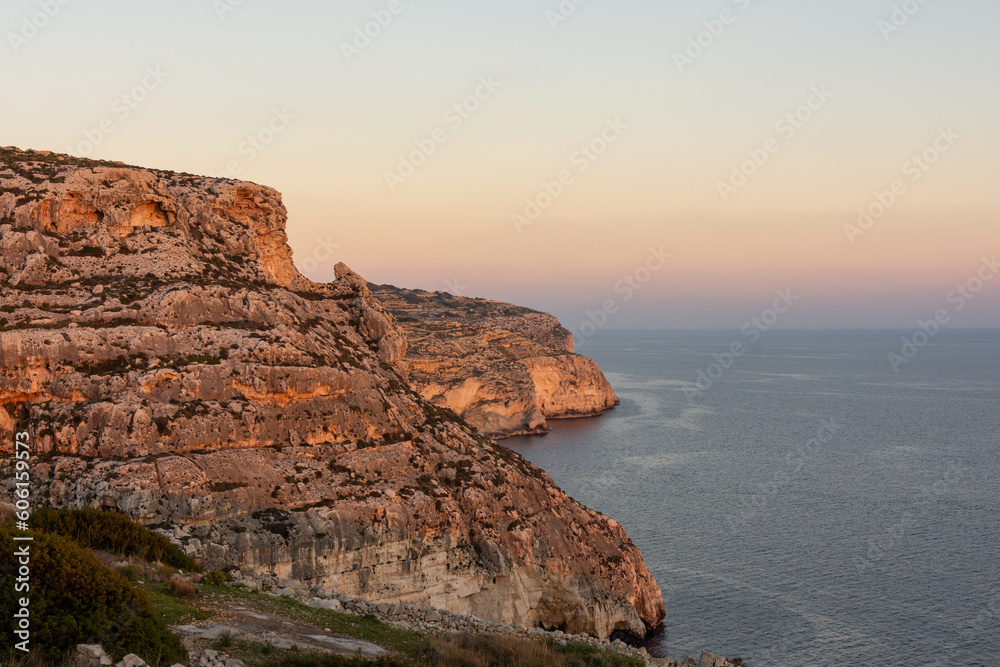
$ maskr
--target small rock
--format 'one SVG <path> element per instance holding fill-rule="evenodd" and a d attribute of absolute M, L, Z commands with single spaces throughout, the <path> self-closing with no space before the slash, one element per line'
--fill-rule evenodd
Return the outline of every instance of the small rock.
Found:
<path fill-rule="evenodd" d="M 340 612 L 343 608 L 340 602 L 335 599 L 330 599 L 328 600 L 317 600 L 310 602 L 310 606 L 320 609 L 325 609 Z"/>
<path fill-rule="evenodd" d="M 76 652 L 79 657 L 92 658 L 98 659 L 102 656 L 107 654 L 100 645 L 89 645 L 81 644 L 76 646 Z"/>
<path fill-rule="evenodd" d="M 148 667 L 147 663 L 136 655 L 134 654 L 127 654 L 117 665 L 117 667 Z"/>
<path fill-rule="evenodd" d="M 100 645 L 87 645 L 81 644 L 76 647 L 74 658 L 77 663 L 91 667 L 109 667 L 114 664 L 112 659 L 103 649 Z"/>

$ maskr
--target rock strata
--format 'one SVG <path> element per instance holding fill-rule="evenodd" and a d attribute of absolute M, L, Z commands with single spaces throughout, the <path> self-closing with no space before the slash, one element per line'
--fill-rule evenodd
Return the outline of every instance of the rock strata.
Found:
<path fill-rule="evenodd" d="M 135 520 L 168 532 L 211 569 L 226 569 L 243 578 L 270 576 L 327 587 L 380 604 L 413 604 L 491 620 L 607 637 L 616 630 L 641 636 L 664 620 L 664 598 L 623 527 L 566 496 L 544 472 L 411 389 L 407 381 L 407 337 L 360 276 L 341 264 L 332 284 L 313 284 L 296 272 L 285 236 L 285 210 L 278 192 L 264 186 L 0 148 L 0 403 L 0 443 L 9 456 L 15 429 L 29 432 L 37 455 L 32 467 L 34 502 L 69 507 L 96 506 L 124 512 Z M 13 485 L 10 456 L 3 461 L 8 493 Z"/>
<path fill-rule="evenodd" d="M 449 408 L 486 434 L 498 437 L 547 431 L 548 420 L 597 415 L 616 406 L 619 399 L 594 361 L 574 353 L 573 337 L 553 316 L 506 303 L 371 284 L 372 292 L 401 325 L 408 340 L 406 361 L 410 369 L 410 381 L 422 397 L 436 405 Z"/>

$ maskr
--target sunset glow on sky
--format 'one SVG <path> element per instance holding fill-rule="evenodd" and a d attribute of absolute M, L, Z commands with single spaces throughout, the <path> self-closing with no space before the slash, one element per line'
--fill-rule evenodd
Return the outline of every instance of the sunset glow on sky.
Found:
<path fill-rule="evenodd" d="M 226 174 L 277 188 L 289 211 L 289 236 L 299 268 L 313 280 L 333 280 L 333 265 L 341 260 L 371 281 L 510 301 L 552 312 L 574 327 L 610 298 L 619 307 L 607 326 L 615 328 L 735 328 L 773 302 L 776 289 L 790 289 L 800 298 L 780 327 L 911 327 L 948 304 L 948 292 L 978 277 L 982 287 L 953 318 L 953 327 L 1000 327 L 1000 279 L 981 267 L 1000 252 L 995 161 L 999 155 L 1000 4 L 983 0 L 944 2 L 727 0 L 699 3 L 667 1 L 385 0 L 346 3 L 209 0 L 154 4 L 122 0 L 8 0 L 1 9 L 4 145 L 50 150 L 192 173 Z M 619 283 L 640 270 L 656 250 L 671 256 L 627 297 Z"/>

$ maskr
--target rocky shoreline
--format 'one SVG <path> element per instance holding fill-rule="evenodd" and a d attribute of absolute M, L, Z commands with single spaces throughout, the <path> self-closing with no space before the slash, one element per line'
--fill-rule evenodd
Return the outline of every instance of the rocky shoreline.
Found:
<path fill-rule="evenodd" d="M 512 304 L 449 294 L 369 284 L 373 294 L 396 320 L 407 338 L 407 358 L 410 385 L 427 401 L 452 410 L 483 433 L 497 438 L 548 432 L 550 420 L 596 416 L 614 408 L 620 401 L 595 362 L 574 352 L 574 337 L 554 316 Z"/>

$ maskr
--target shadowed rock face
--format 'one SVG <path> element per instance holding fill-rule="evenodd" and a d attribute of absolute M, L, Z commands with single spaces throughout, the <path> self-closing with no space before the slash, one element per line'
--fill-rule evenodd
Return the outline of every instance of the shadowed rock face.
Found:
<path fill-rule="evenodd" d="M 504 303 L 370 284 L 374 294 L 401 324 L 408 341 L 407 361 L 412 385 L 426 400 L 454 411 L 483 432 L 496 437 L 547 431 L 547 419 L 597 415 L 617 405 L 619 399 L 593 360 L 573 353 L 573 336 L 551 315 Z"/>
<path fill-rule="evenodd" d="M 39 456 L 32 465 L 34 498 L 58 506 L 101 506 L 126 512 L 134 519 L 184 537 L 185 549 L 214 568 L 233 567 L 247 576 L 273 575 L 329 586 L 345 594 L 374 600 L 434 606 L 504 622 L 525 622 L 606 637 L 617 628 L 640 636 L 664 619 L 663 596 L 622 527 L 567 497 L 544 472 L 472 429 L 458 416 L 423 399 L 407 383 L 406 337 L 359 276 L 339 264 L 335 283 L 314 285 L 295 271 L 285 236 L 285 210 L 276 191 L 255 185 L 0 148 L 0 401 L 5 485 L 12 487 L 10 451 L 14 429 L 29 431 Z"/>

